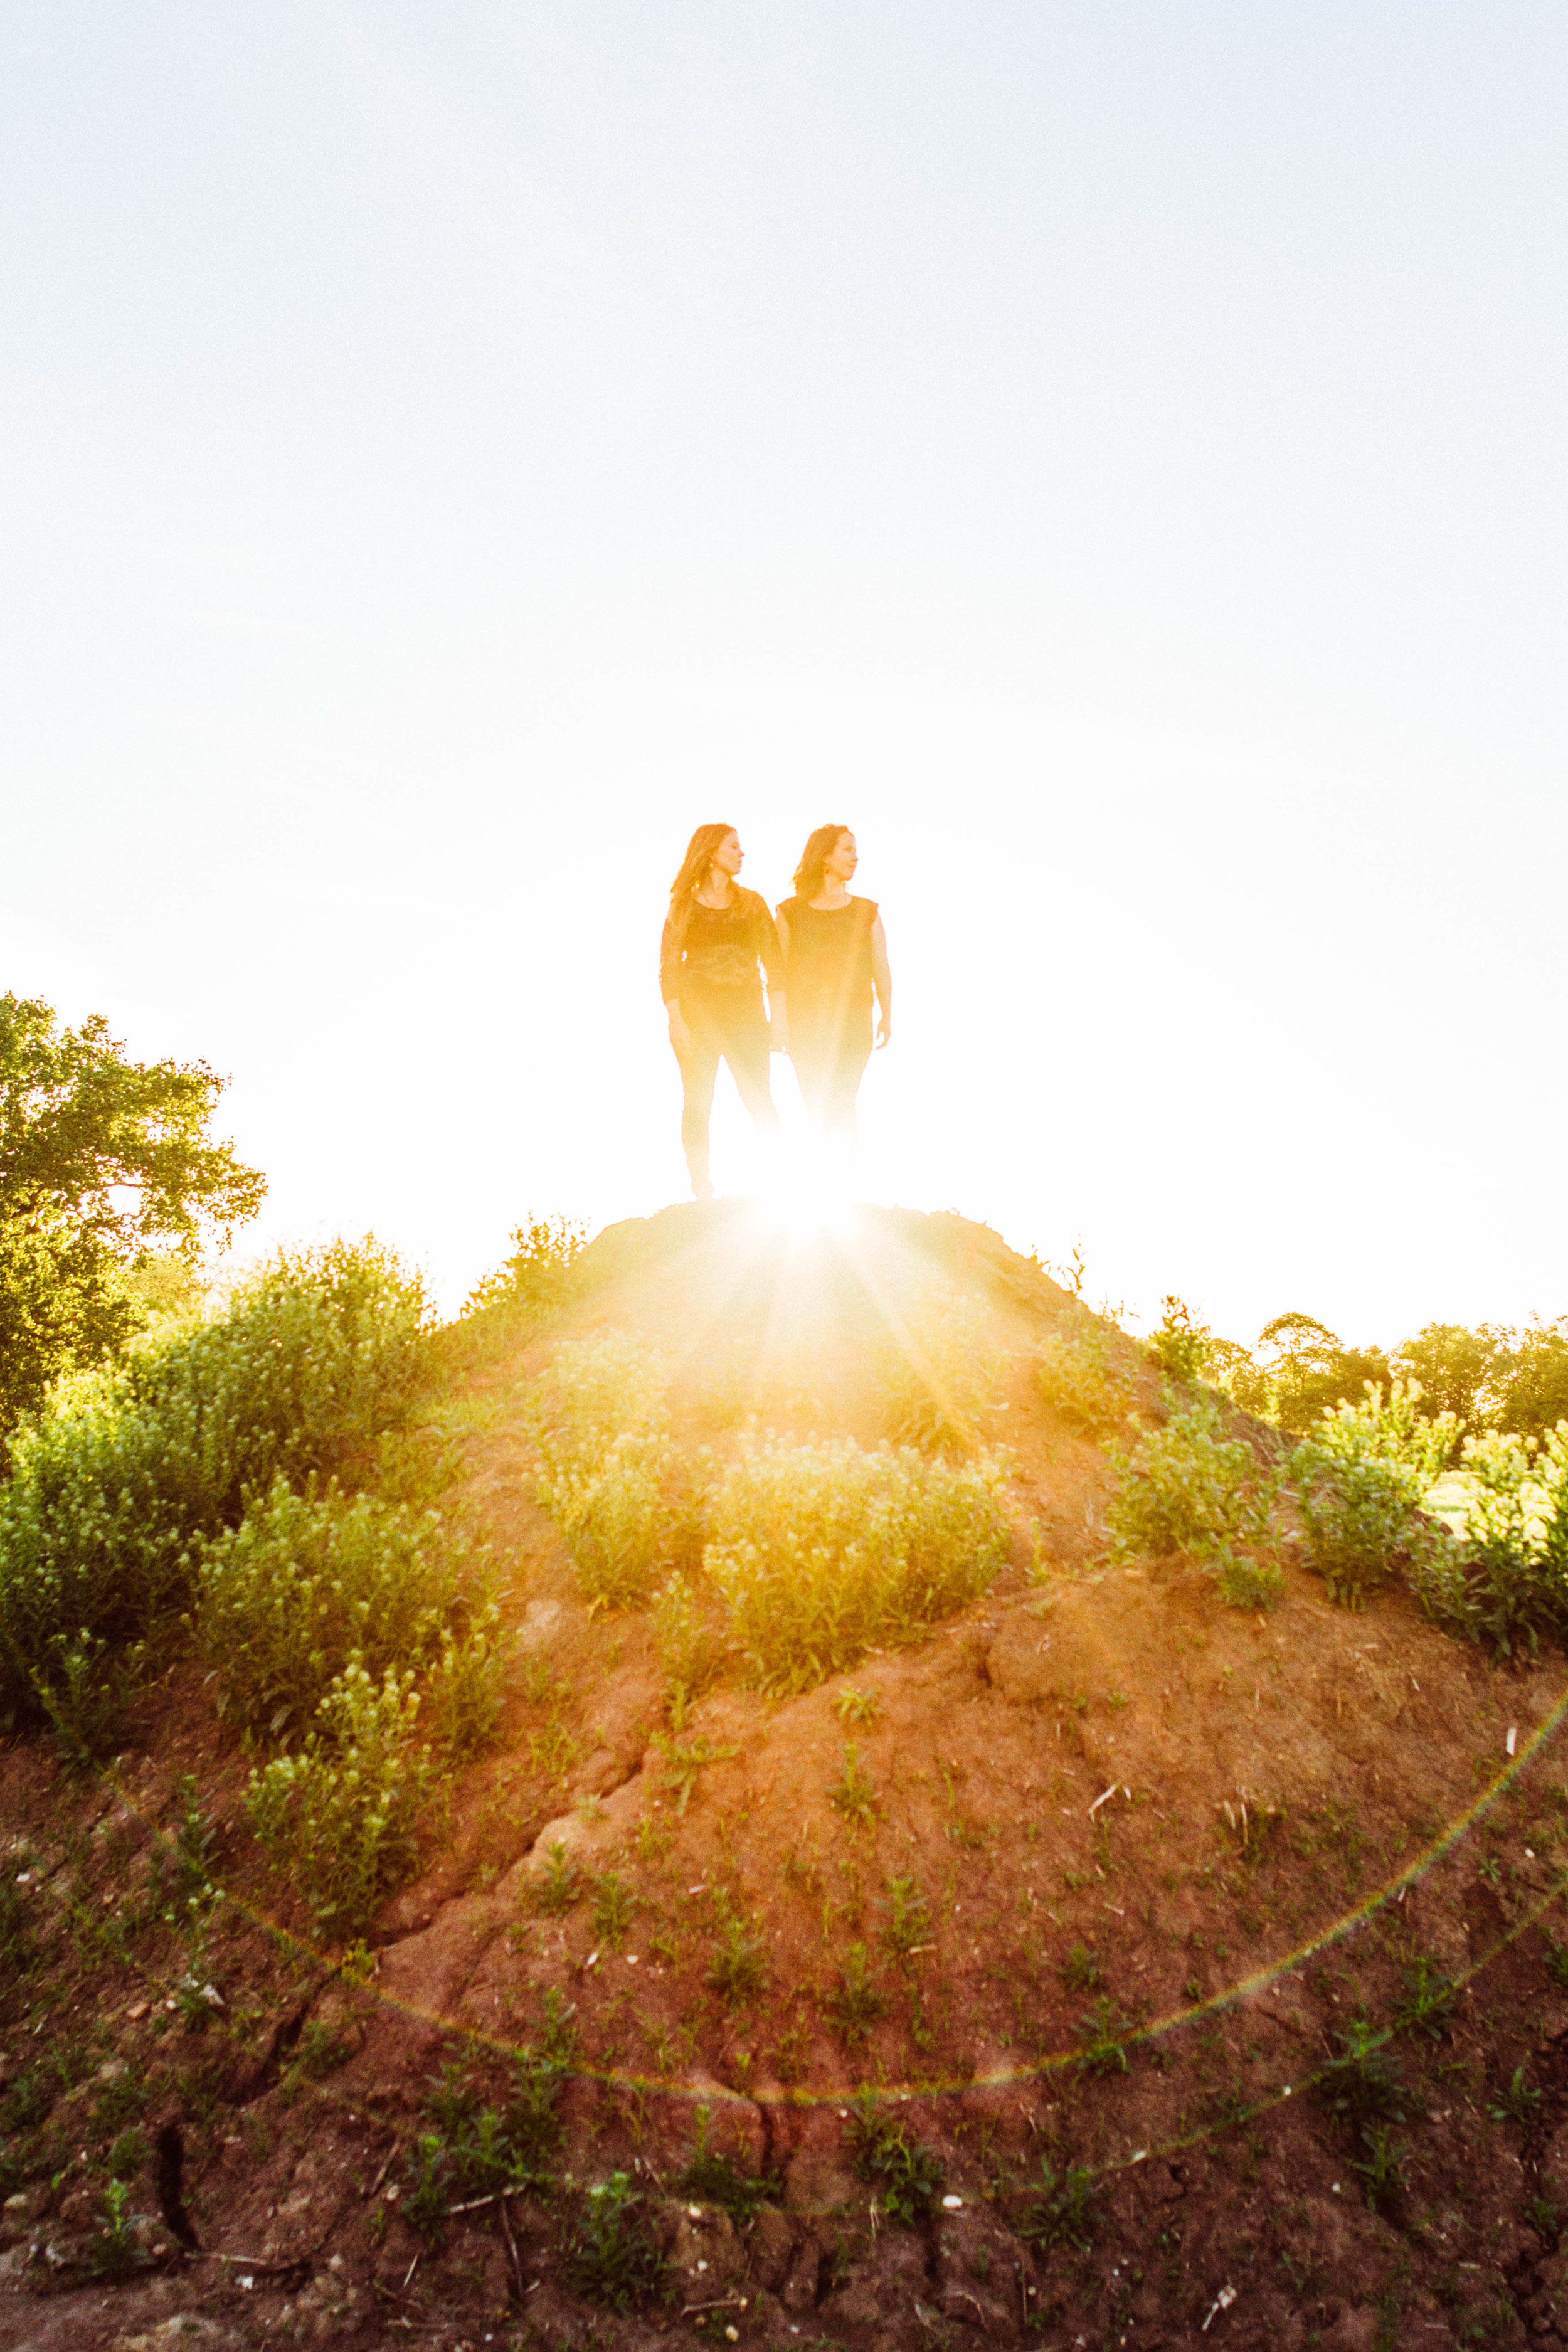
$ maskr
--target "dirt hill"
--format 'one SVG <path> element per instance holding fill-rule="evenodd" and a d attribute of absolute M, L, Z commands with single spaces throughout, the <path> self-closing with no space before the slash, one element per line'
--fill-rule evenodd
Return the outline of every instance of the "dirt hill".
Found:
<path fill-rule="evenodd" d="M 11 1982 L 1 2012 L 9 2131 L 52 2130 L 60 2170 L 16 2192 L 0 2217 L 0 2345 L 46 2347 L 273 2342 L 938 2347 L 1431 2347 L 1568 2340 L 1557 2225 L 1568 2216 L 1568 1950 L 1558 1948 L 1568 1805 L 1561 1748 L 1562 1660 L 1500 1666 L 1434 1630 L 1398 1591 L 1356 1614 L 1332 1606 L 1286 1545 L 1284 1599 L 1267 1615 L 1225 1607 L 1211 1574 L 1182 1558 L 1102 1566 L 1107 1454 L 1043 1402 L 1033 1368 L 1043 1339 L 1087 1326 L 1088 1310 L 988 1232 L 954 1217 L 863 1210 L 841 1233 L 791 1237 L 727 1206 L 678 1209 L 601 1234 L 580 1265 L 574 1310 L 515 1348 L 471 1351 L 460 1478 L 446 1499 L 506 1563 L 523 1651 L 500 1744 L 456 1788 L 427 1858 L 345 1971 L 252 1845 L 239 1805 L 248 1769 L 191 1668 L 176 1667 L 111 1772 L 69 1773 L 35 1739 L 0 1753 Z M 647 1613 L 590 1609 L 537 1486 L 523 1401 L 560 1340 L 616 1330 L 665 1354 L 677 1446 L 732 1456 L 747 1420 L 873 1444 L 888 1429 L 888 1344 L 920 1361 L 933 1297 L 1005 1360 L 960 1447 L 1009 1449 L 1007 1564 L 964 1611 L 792 1696 L 761 1696 L 734 1656 L 677 1725 Z M 199 1866 L 226 1891 L 200 1984 L 152 1965 L 101 1924 L 127 1890 L 171 1920 Z M 521 2095 L 550 2113 L 531 2187 L 498 2203 L 474 2146 Z M 128 2252 L 102 2256 L 104 2149 L 116 2126 L 141 2134 Z M 1153 1371 L 1120 1337 L 1112 1346 L 1145 1413 L 1160 1410 Z"/>

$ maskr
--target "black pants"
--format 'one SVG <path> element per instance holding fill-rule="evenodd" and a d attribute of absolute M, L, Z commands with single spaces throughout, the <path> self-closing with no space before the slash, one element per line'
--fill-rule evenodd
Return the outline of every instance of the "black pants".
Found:
<path fill-rule="evenodd" d="M 721 1059 L 728 1065 L 742 1101 L 760 1132 L 776 1130 L 780 1123 L 770 1088 L 768 1028 L 761 1014 L 728 1019 L 703 1002 L 681 1000 L 680 1009 L 690 1036 L 688 1046 L 678 1054 L 683 1086 L 682 1141 L 694 1195 L 700 1198 L 710 1195 L 710 1119 L 716 1076 Z"/>
<path fill-rule="evenodd" d="M 790 1055 L 808 1116 L 825 1139 L 852 1146 L 857 1137 L 856 1108 L 858 1091 L 872 1050 L 870 1017 L 814 1023 L 808 1019 L 797 1024 L 792 1013 L 790 1024 Z"/>

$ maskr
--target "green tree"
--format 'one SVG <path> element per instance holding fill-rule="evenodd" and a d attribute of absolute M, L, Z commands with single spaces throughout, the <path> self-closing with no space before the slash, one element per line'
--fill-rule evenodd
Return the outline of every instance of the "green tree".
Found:
<path fill-rule="evenodd" d="M 1527 1327 L 1510 1335 L 1511 1345 L 1493 1375 L 1500 1400 L 1500 1422 L 1503 1431 L 1541 1436 L 1568 1417 L 1568 1317 L 1545 1325 L 1537 1318 Z"/>
<path fill-rule="evenodd" d="M 1279 1425 L 1292 1435 L 1300 1435 L 1340 1402 L 1359 1401 L 1366 1382 L 1387 1384 L 1391 1377 L 1388 1357 L 1378 1348 L 1347 1349 L 1334 1333 L 1310 1316 L 1294 1310 L 1271 1319 L 1259 1334 L 1257 1357 L 1268 1388 L 1278 1399 Z"/>
<path fill-rule="evenodd" d="M 1430 1419 L 1450 1412 L 1458 1423 L 1454 1450 L 1457 1457 L 1460 1438 L 1476 1433 L 1497 1418 L 1498 1378 L 1509 1361 L 1510 1335 L 1506 1329 L 1484 1325 L 1472 1330 L 1464 1327 L 1432 1323 L 1399 1345 L 1391 1362 L 1397 1377 L 1420 1384 L 1423 1412 Z"/>
<path fill-rule="evenodd" d="M 101 1357 L 150 1319 L 143 1276 L 158 1252 L 194 1261 L 204 1231 L 220 1232 L 226 1244 L 236 1225 L 255 1214 L 266 1192 L 263 1175 L 239 1162 L 231 1144 L 212 1141 L 209 1123 L 225 1082 L 205 1064 L 133 1063 L 97 1014 L 74 1030 L 60 1026 L 50 1005 L 8 993 L 0 996 L 0 1430 L 39 1403 L 49 1382 L 60 1373 Z"/>

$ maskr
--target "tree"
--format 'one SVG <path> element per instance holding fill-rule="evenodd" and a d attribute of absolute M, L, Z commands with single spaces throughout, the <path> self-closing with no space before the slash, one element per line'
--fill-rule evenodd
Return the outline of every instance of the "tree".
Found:
<path fill-rule="evenodd" d="M 1300 1435 L 1335 1405 L 1344 1402 L 1359 1403 L 1366 1381 L 1388 1383 L 1391 1376 L 1387 1356 L 1377 1347 L 1358 1349 L 1345 1347 L 1335 1334 L 1315 1318 L 1297 1310 L 1274 1318 L 1258 1335 L 1258 1360 L 1268 1385 L 1277 1394 L 1279 1424 L 1289 1434 Z"/>
<path fill-rule="evenodd" d="M 1393 1370 L 1402 1380 L 1417 1381 L 1422 1391 L 1422 1412 L 1430 1418 L 1452 1412 L 1459 1426 L 1455 1444 L 1456 1459 L 1460 1438 L 1479 1433 L 1496 1420 L 1499 1403 L 1498 1381 L 1509 1363 L 1510 1334 L 1504 1328 L 1483 1325 L 1472 1330 L 1465 1327 L 1432 1323 L 1399 1346 L 1393 1357 Z"/>
<path fill-rule="evenodd" d="M 189 1264 L 195 1259 L 204 1230 L 218 1232 L 226 1245 L 236 1226 L 257 1213 L 266 1181 L 208 1132 L 214 1109 L 226 1083 L 205 1064 L 133 1064 L 97 1014 L 74 1030 L 60 1027 L 47 1003 L 0 995 L 0 1429 L 37 1405 L 54 1377 L 112 1350 L 149 1318 L 134 1280 L 161 1245 Z"/>

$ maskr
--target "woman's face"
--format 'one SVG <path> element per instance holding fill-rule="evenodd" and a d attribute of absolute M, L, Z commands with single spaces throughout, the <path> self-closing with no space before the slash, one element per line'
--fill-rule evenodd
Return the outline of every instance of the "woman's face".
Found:
<path fill-rule="evenodd" d="M 853 832 L 844 831 L 825 861 L 824 872 L 828 878 L 847 883 L 854 876 L 858 864 L 858 850 Z"/>
<path fill-rule="evenodd" d="M 731 829 L 717 845 L 711 853 L 712 865 L 731 878 L 739 875 L 743 860 L 743 854 L 737 833 Z"/>

